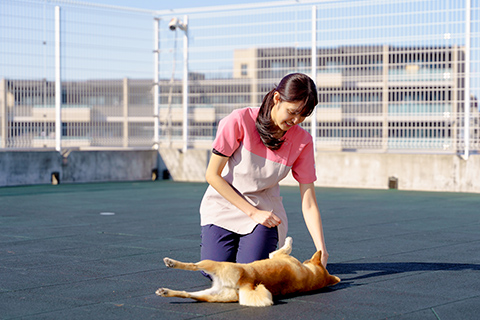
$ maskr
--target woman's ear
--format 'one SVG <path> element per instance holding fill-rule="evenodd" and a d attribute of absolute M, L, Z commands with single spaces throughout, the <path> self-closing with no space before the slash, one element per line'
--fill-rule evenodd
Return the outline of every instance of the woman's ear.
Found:
<path fill-rule="evenodd" d="M 281 100 L 281 99 L 280 95 L 278 91 L 275 91 L 274 94 L 273 98 L 274 104 L 275 105 L 277 105 Z"/>

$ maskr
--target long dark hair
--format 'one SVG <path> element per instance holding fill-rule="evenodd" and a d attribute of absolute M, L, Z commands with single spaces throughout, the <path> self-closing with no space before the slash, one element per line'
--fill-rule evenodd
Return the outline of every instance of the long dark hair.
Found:
<path fill-rule="evenodd" d="M 277 87 L 273 89 L 265 96 L 261 105 L 259 113 L 256 120 L 256 128 L 260 135 L 262 141 L 265 146 L 272 150 L 278 150 L 282 145 L 284 140 L 278 137 L 281 130 L 273 121 L 271 117 L 271 111 L 274 104 L 274 96 L 275 92 L 279 93 L 281 101 L 294 102 L 302 101 L 303 105 L 299 111 L 300 116 L 308 117 L 313 111 L 318 102 L 317 90 L 315 84 L 311 78 L 304 74 L 300 73 L 293 73 L 284 77 L 280 82 Z"/>

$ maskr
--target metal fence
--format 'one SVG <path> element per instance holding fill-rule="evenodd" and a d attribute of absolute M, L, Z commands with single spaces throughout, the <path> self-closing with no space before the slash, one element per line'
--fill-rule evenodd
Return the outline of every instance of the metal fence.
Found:
<path fill-rule="evenodd" d="M 393 0 L 311 1 L 305 0 L 178 10 L 152 11 L 90 5 L 70 1 L 4 0 L 0 4 L 0 133 L 2 149 L 25 148 L 127 148 L 210 148 L 219 120 L 236 108 L 259 105 L 264 95 L 286 74 L 297 71 L 309 74 L 316 82 L 319 92 L 319 104 L 313 116 L 302 124 L 313 135 L 318 150 L 381 152 L 449 153 L 467 156 L 480 150 L 480 126 L 477 100 L 480 94 L 480 7 L 477 1 L 440 0 Z"/>

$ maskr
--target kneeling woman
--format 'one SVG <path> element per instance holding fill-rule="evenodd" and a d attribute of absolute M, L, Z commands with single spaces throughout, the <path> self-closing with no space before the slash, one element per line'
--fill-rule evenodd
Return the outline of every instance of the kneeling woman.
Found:
<path fill-rule="evenodd" d="M 272 89 L 264 98 L 260 108 L 247 108 L 234 110 L 230 115 L 220 121 L 217 134 L 213 144 L 213 153 L 207 168 L 206 177 L 209 186 L 203 198 L 200 208 L 202 232 L 201 259 L 247 263 L 257 260 L 268 258 L 268 254 L 284 244 L 288 228 L 287 216 L 281 199 L 279 183 L 290 171 L 299 184 L 304 219 L 317 250 L 322 250 L 322 264 L 326 266 L 328 255 L 325 244 L 321 218 L 315 194 L 314 185 L 316 178 L 314 160 L 314 143 L 310 134 L 299 126 L 313 111 L 318 102 L 317 92 L 314 82 L 305 74 L 295 73 L 284 77 L 276 88 Z"/>

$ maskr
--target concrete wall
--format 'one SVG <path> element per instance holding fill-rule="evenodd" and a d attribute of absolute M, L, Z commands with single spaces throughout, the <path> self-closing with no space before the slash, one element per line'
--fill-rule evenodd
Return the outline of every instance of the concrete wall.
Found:
<path fill-rule="evenodd" d="M 396 186 L 399 190 L 437 191 L 480 193 L 480 155 L 473 155 L 466 161 L 455 155 L 427 155 L 405 154 L 377 154 L 337 152 L 318 153 L 316 158 L 317 180 L 316 185 L 324 187 L 389 189 L 389 178 L 395 178 Z M 210 153 L 202 150 L 189 150 L 184 154 L 177 150 L 164 150 L 160 153 L 174 180 L 181 181 L 205 181 L 204 176 Z M 290 174 L 281 184 L 285 185 L 299 185 Z"/>
<path fill-rule="evenodd" d="M 163 171 L 167 169 L 172 179 L 178 181 L 205 182 L 205 172 L 211 153 L 205 150 L 189 150 L 185 153 L 177 149 L 161 149 L 157 151 L 152 150 L 138 151 L 73 151 L 65 157 L 54 151 L 20 152 L 12 151 L 0 152 L 0 186 L 7 186 L 51 183 L 52 172 L 59 172 L 60 183 L 147 180 L 152 179 L 152 170 L 157 169 L 161 180 L 164 176 Z M 466 161 L 455 155 L 376 154 L 331 152 L 318 153 L 316 160 L 317 176 L 316 185 L 325 187 L 389 189 L 389 179 L 394 177 L 398 190 L 440 191 L 480 193 L 480 155 L 473 155 Z M 283 185 L 298 185 L 291 175 L 282 182 Z"/>
<path fill-rule="evenodd" d="M 160 149 L 159 152 L 160 157 L 168 170 L 173 180 L 178 181 L 205 182 L 205 175 L 207 166 L 211 153 L 211 152 L 207 150 L 191 149 L 184 153 L 179 149 Z"/>
<path fill-rule="evenodd" d="M 43 184 L 52 184 L 52 173 L 57 172 L 60 183 L 94 182 L 111 181 L 124 181 L 147 180 L 152 179 L 152 170 L 158 168 L 161 173 L 165 164 L 159 161 L 158 152 L 153 150 L 141 151 L 72 151 L 66 157 L 55 151 L 38 151 L 32 152 L 16 151 L 0 152 L 0 186 L 9 186 Z"/>
<path fill-rule="evenodd" d="M 360 188 L 387 189 L 390 177 L 398 178 L 398 190 L 404 190 L 464 192 L 480 192 L 480 155 L 473 155 L 466 161 L 455 155 L 424 155 L 402 154 L 378 154 L 344 153 L 318 153 L 316 161 L 318 179 L 317 185 L 322 186 Z"/>

